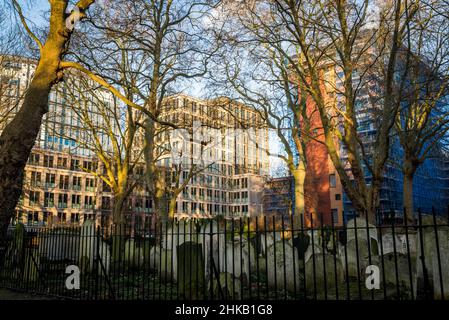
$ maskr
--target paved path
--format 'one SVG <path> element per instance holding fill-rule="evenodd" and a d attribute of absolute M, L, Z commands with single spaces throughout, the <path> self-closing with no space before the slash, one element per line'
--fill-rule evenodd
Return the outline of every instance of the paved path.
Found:
<path fill-rule="evenodd" d="M 0 300 L 56 300 L 57 298 L 47 296 L 31 294 L 32 293 L 25 293 L 11 290 L 3 288 L 0 288 Z"/>

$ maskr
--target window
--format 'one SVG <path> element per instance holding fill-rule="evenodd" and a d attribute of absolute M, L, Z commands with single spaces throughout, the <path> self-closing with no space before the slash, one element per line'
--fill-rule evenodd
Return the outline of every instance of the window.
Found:
<path fill-rule="evenodd" d="M 55 174 L 47 173 L 46 172 L 45 187 L 48 188 L 54 188 L 55 186 Z"/>
<path fill-rule="evenodd" d="M 61 223 L 65 223 L 67 221 L 67 217 L 65 212 L 58 212 L 58 219 Z"/>
<path fill-rule="evenodd" d="M 54 205 L 54 194 L 49 192 L 45 192 L 44 195 L 44 206 L 47 207 L 53 207 Z"/>
<path fill-rule="evenodd" d="M 331 209 L 332 220 L 333 224 L 338 224 L 339 222 L 338 209 Z"/>
<path fill-rule="evenodd" d="M 50 213 L 48 212 L 43 212 L 43 224 L 46 225 L 48 224 L 48 220 L 50 216 Z"/>
<path fill-rule="evenodd" d="M 93 178 L 86 178 L 86 182 L 85 191 L 91 191 L 91 192 L 95 191 L 95 182 Z"/>
<path fill-rule="evenodd" d="M 341 194 L 335 194 L 335 200 L 339 201 L 340 199 L 341 201 Z"/>
<path fill-rule="evenodd" d="M 40 157 L 40 155 L 35 153 L 32 153 L 29 158 L 29 164 L 32 165 L 39 165 Z"/>
<path fill-rule="evenodd" d="M 41 192 L 31 191 L 30 190 L 29 199 L 29 205 L 31 206 L 35 205 L 39 205 L 40 193 Z"/>
<path fill-rule="evenodd" d="M 85 196 L 84 203 L 84 208 L 87 209 L 93 209 L 93 197 L 91 196 Z"/>
<path fill-rule="evenodd" d="M 78 171 L 80 170 L 79 166 L 80 166 L 79 162 L 81 162 L 77 159 L 71 159 L 70 170 L 74 171 Z"/>
<path fill-rule="evenodd" d="M 83 161 L 83 167 L 85 170 L 92 171 L 93 169 L 93 165 L 92 161 Z"/>
<path fill-rule="evenodd" d="M 44 155 L 44 166 L 47 167 L 52 168 L 53 166 L 54 161 L 54 157 L 52 156 Z"/>
<path fill-rule="evenodd" d="M 66 169 L 67 167 L 68 159 L 64 157 L 58 157 L 57 162 L 57 167 L 59 168 Z"/>
<path fill-rule="evenodd" d="M 73 189 L 76 190 L 81 190 L 81 177 L 74 176 L 73 179 Z"/>
<path fill-rule="evenodd" d="M 39 212 L 37 211 L 30 211 L 28 214 L 27 224 L 30 225 L 37 225 L 39 221 Z"/>
<path fill-rule="evenodd" d="M 80 208 L 81 200 L 81 196 L 79 195 L 72 195 L 72 208 Z"/>
<path fill-rule="evenodd" d="M 79 221 L 79 213 L 72 213 L 71 216 L 71 223 L 78 223 Z"/>
<path fill-rule="evenodd" d="M 58 208 L 67 208 L 68 196 L 67 194 L 59 194 L 58 197 Z"/>
<path fill-rule="evenodd" d="M 69 176 L 67 175 L 60 175 L 59 180 L 59 189 L 66 190 L 70 189 L 69 188 Z"/>
<path fill-rule="evenodd" d="M 335 174 L 331 174 L 330 173 L 329 178 L 330 187 L 334 187 L 332 188 L 336 187 L 336 178 Z"/>
<path fill-rule="evenodd" d="M 39 172 L 32 171 L 31 174 L 31 186 L 36 187 L 40 187 L 41 185 L 41 173 Z"/>

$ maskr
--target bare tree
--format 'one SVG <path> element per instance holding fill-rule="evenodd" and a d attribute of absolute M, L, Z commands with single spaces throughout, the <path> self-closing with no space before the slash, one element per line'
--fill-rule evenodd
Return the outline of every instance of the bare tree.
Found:
<path fill-rule="evenodd" d="M 396 119 L 395 128 L 400 144 L 403 149 L 402 165 L 403 177 L 403 203 L 406 215 L 405 217 L 410 223 L 414 221 L 413 186 L 413 181 L 416 171 L 427 159 L 442 157 L 441 149 L 446 139 L 449 128 L 449 112 L 448 108 L 449 80 L 448 68 L 449 64 L 449 35 L 447 31 L 449 27 L 448 20 L 442 16 L 444 2 L 437 0 L 419 2 L 419 9 L 415 17 L 408 26 L 409 30 L 406 43 L 407 50 L 411 52 L 408 67 L 406 71 L 407 85 L 401 93 L 401 105 Z"/>
<path fill-rule="evenodd" d="M 398 90 L 402 89 L 405 81 L 401 74 L 398 61 L 402 59 L 407 62 L 408 53 L 400 56 L 410 20 L 416 14 L 416 4 L 412 2 L 396 1 L 381 6 L 376 14 L 371 14 L 372 5 L 379 5 L 368 1 L 345 1 L 347 0 L 302 2 L 286 0 L 274 2 L 269 8 L 277 18 L 276 28 L 285 28 L 283 42 L 292 43 L 297 50 L 297 54 L 285 51 L 282 56 L 291 66 L 300 83 L 300 94 L 309 99 L 310 107 L 319 113 L 322 127 L 323 142 L 338 173 L 342 184 L 356 211 L 362 215 L 367 215 L 370 222 L 375 223 L 375 214 L 379 201 L 379 194 L 384 176 L 384 169 L 389 155 L 391 132 L 399 105 Z M 376 136 L 366 136 L 357 130 L 364 123 L 360 116 L 360 108 L 365 108 L 365 113 L 372 115 L 367 119 Z"/>
<path fill-rule="evenodd" d="M 90 21 L 93 29 L 115 41 L 119 40 L 122 44 L 122 49 L 135 53 L 135 58 L 129 72 L 136 73 L 136 81 L 131 84 L 130 91 L 136 98 L 132 101 L 123 95 L 123 91 L 116 86 L 112 87 L 116 81 L 111 81 L 90 62 L 106 57 L 108 49 L 116 50 L 117 44 L 112 43 L 103 47 L 96 46 L 92 39 L 78 39 L 84 42 L 84 47 L 99 49 L 93 50 L 89 58 L 80 59 L 80 64 L 72 63 L 66 65 L 88 73 L 95 80 L 101 83 L 111 83 L 110 90 L 129 106 L 138 110 L 144 118 L 142 122 L 141 131 L 144 137 L 143 143 L 147 185 L 154 202 L 156 211 L 163 217 L 167 217 L 169 203 L 164 170 L 157 165 L 158 160 L 163 152 L 166 152 L 156 140 L 168 128 L 177 128 L 176 124 L 162 120 L 165 97 L 182 91 L 183 81 L 204 75 L 206 71 L 207 62 L 214 50 L 205 33 L 202 33 L 202 18 L 210 7 L 219 1 L 149 1 L 145 0 L 133 1 L 126 0 L 112 3 L 108 6 L 101 9 L 97 14 L 107 18 L 100 20 L 93 17 Z M 105 54 L 97 54 L 100 49 Z"/>
<path fill-rule="evenodd" d="M 213 91 L 230 96 L 257 110 L 263 120 L 263 124 L 275 132 L 283 148 L 283 152 L 275 154 L 269 150 L 264 150 L 268 155 L 278 157 L 283 160 L 294 178 L 295 184 L 295 214 L 299 215 L 304 213 L 305 209 L 304 188 L 307 161 L 305 148 L 310 136 L 311 129 L 306 107 L 306 100 L 299 96 L 297 80 L 289 65 L 285 60 L 284 53 L 290 49 L 283 42 L 284 32 L 283 28 L 275 28 L 276 18 L 266 7 L 261 6 L 261 2 L 245 2 L 241 1 L 231 6 L 224 5 L 214 23 L 218 30 L 217 41 L 223 42 L 221 54 L 217 60 L 216 69 L 212 71 L 210 75 Z M 223 37 L 222 30 L 226 32 Z"/>

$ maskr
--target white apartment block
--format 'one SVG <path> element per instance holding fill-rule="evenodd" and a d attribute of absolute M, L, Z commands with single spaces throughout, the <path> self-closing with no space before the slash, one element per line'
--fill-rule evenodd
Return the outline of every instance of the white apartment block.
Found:
<path fill-rule="evenodd" d="M 169 151 L 159 159 L 159 165 L 169 167 L 181 163 L 183 171 L 181 178 L 181 182 L 188 177 L 192 163 L 197 165 L 196 170 L 201 170 L 198 174 L 194 175 L 177 199 L 176 217 L 209 217 L 217 215 L 234 218 L 258 215 L 262 214 L 263 206 L 262 196 L 264 183 L 269 172 L 268 147 L 268 130 L 257 111 L 245 105 L 233 102 L 226 98 L 222 98 L 211 100 L 202 100 L 181 94 L 167 98 L 164 102 L 164 108 L 162 114 L 162 120 L 177 124 L 181 129 L 171 130 L 162 136 L 160 143 L 164 144 Z"/>

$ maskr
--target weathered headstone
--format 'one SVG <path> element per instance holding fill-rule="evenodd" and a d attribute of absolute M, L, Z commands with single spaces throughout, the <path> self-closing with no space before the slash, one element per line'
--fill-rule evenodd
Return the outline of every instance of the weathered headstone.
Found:
<path fill-rule="evenodd" d="M 254 272 L 256 265 L 256 258 L 254 246 L 250 245 L 244 238 L 241 242 L 239 237 L 235 237 L 233 242 L 231 241 L 226 242 L 226 247 L 224 254 L 220 256 L 219 272 L 227 272 L 233 274 L 233 276 L 240 279 L 246 283 L 248 279 L 250 272 Z M 206 272 L 208 271 L 206 268 Z"/>
<path fill-rule="evenodd" d="M 440 258 L 438 262 L 438 255 L 434 253 L 432 262 L 433 266 L 433 270 L 432 270 L 434 282 L 433 284 L 434 290 L 434 298 L 440 300 L 445 300 L 449 299 L 449 230 L 442 228 L 438 232 L 439 254 Z"/>
<path fill-rule="evenodd" d="M 41 234 L 38 239 L 40 251 L 40 255 L 47 258 L 49 260 L 55 261 L 66 260 L 71 260 L 78 261 L 80 252 L 80 236 L 79 231 L 75 230 L 53 229 L 46 233 Z"/>
<path fill-rule="evenodd" d="M 384 255 L 396 252 L 402 254 L 407 255 L 409 251 L 411 256 L 416 257 L 417 244 L 416 241 L 416 233 L 408 230 L 408 244 L 407 241 L 407 235 L 403 233 L 396 233 L 394 237 L 392 232 L 389 230 L 382 235 L 382 251 Z"/>
<path fill-rule="evenodd" d="M 279 232 L 271 232 L 269 231 L 262 234 L 261 233 L 260 239 L 261 237 L 261 246 L 262 252 L 265 256 L 267 252 L 267 248 L 268 248 L 273 245 L 274 242 L 276 241 L 280 241 L 281 239 L 281 233 Z"/>
<path fill-rule="evenodd" d="M 204 290 L 205 281 L 204 272 L 204 260 L 202 254 L 202 245 L 195 242 L 188 241 L 177 247 L 177 258 L 178 266 L 177 270 L 178 288 L 179 295 L 183 299 L 200 299 Z"/>
<path fill-rule="evenodd" d="M 241 283 L 239 279 L 234 277 L 231 273 L 226 272 L 222 272 L 219 276 L 219 280 L 213 277 L 212 285 L 209 284 L 209 289 L 212 289 L 214 299 L 219 298 L 217 299 L 237 300 L 241 298 Z"/>
<path fill-rule="evenodd" d="M 267 268 L 268 284 L 270 288 L 278 290 L 287 290 L 290 292 L 299 292 L 300 285 L 299 260 L 296 249 L 292 245 L 291 241 L 276 241 L 267 251 Z"/>
<path fill-rule="evenodd" d="M 306 288 L 309 294 L 315 293 L 315 288 L 317 294 L 325 292 L 325 290 L 329 290 L 334 288 L 344 281 L 343 268 L 340 258 L 331 254 L 323 254 L 318 253 L 313 255 L 306 261 L 305 270 Z"/>
<path fill-rule="evenodd" d="M 199 243 L 203 244 L 203 254 L 205 262 L 205 273 L 207 278 L 209 278 L 210 274 L 213 270 L 213 264 L 218 270 L 222 262 L 225 258 L 226 237 L 223 229 L 219 229 L 218 225 L 216 221 L 210 221 L 200 227 L 199 239 Z"/>
<path fill-rule="evenodd" d="M 27 248 L 25 250 L 24 268 L 23 273 L 23 280 L 27 282 L 33 282 L 38 280 L 39 276 L 39 271 L 40 261 L 38 251 L 33 249 Z"/>
<path fill-rule="evenodd" d="M 356 218 L 348 221 L 346 227 L 346 236 L 347 242 L 357 239 L 358 240 L 363 240 L 366 242 L 370 241 L 371 246 L 371 250 L 376 256 L 378 253 L 378 234 L 377 227 L 371 224 L 367 223 L 366 218 Z"/>
<path fill-rule="evenodd" d="M 441 268 L 443 275 L 443 293 L 449 286 L 444 287 L 444 281 L 447 281 L 447 259 L 445 250 L 440 248 L 447 248 L 447 244 L 449 235 L 449 228 L 447 225 L 447 221 L 439 217 L 435 218 L 437 224 L 434 224 L 433 216 L 425 215 L 422 218 L 422 224 L 418 230 L 417 237 L 417 251 L 416 268 L 417 272 L 415 290 L 415 295 L 418 299 L 432 296 L 432 291 L 435 295 L 435 299 L 441 297 L 440 279 L 439 275 L 438 256 L 438 251 L 440 255 Z M 436 240 L 436 235 L 438 235 L 438 247 Z M 435 227 L 438 232 L 435 232 Z"/>
<path fill-rule="evenodd" d="M 139 268 L 143 265 L 144 259 L 144 252 L 143 248 L 138 247 L 134 239 L 128 239 L 125 243 L 124 261 L 125 261 L 127 267 L 135 268 Z"/>
<path fill-rule="evenodd" d="M 178 266 L 177 257 L 172 250 L 162 249 L 160 255 L 160 261 L 156 261 L 156 267 L 159 271 L 159 275 L 162 280 L 176 282 L 177 280 L 177 274 Z"/>
<path fill-rule="evenodd" d="M 365 218 L 356 218 L 349 221 L 348 220 L 346 232 L 346 246 L 339 250 L 343 267 L 344 274 L 354 278 L 362 277 L 364 280 L 366 268 L 374 262 L 372 261 L 378 261 L 379 248 L 378 243 L 377 228 L 373 225 L 367 223 Z"/>
<path fill-rule="evenodd" d="M 399 286 L 402 293 L 404 295 L 410 296 L 413 284 L 414 274 L 414 265 L 410 264 L 409 266 L 408 256 L 404 254 L 400 253 L 395 254 L 390 252 L 382 256 L 382 260 L 383 258 L 385 280 L 386 284 L 393 287 Z M 410 283 L 410 266 L 412 270 L 412 283 Z M 381 273 L 381 280 L 383 277 L 381 267 L 382 261 L 379 266 Z"/>
<path fill-rule="evenodd" d="M 159 270 L 159 265 L 161 257 L 160 254 L 161 251 L 159 247 L 158 246 L 154 246 L 152 247 L 151 247 L 148 258 L 146 258 L 146 261 L 148 261 L 150 268 L 154 270 Z"/>

